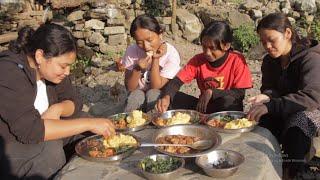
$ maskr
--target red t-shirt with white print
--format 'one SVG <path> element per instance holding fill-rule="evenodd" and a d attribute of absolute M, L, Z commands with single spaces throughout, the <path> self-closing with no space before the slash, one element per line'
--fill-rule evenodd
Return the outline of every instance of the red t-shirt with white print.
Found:
<path fill-rule="evenodd" d="M 229 51 L 229 53 L 226 59 L 223 64 L 218 67 L 211 66 L 202 53 L 194 56 L 180 71 L 177 75 L 178 78 L 185 83 L 190 83 L 194 79 L 196 79 L 199 88 L 202 94 L 207 88 L 216 88 L 222 90 L 228 90 L 232 88 L 252 88 L 252 80 L 250 71 L 248 67 L 242 54 L 233 51 Z"/>

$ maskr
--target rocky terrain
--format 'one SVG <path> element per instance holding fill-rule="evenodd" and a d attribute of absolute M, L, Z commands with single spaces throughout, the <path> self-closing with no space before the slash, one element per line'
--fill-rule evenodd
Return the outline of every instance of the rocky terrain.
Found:
<path fill-rule="evenodd" d="M 27 25 L 36 28 L 47 20 L 63 25 L 71 31 L 76 38 L 79 51 L 77 62 L 73 66 L 73 80 L 85 104 L 84 110 L 97 117 L 105 117 L 123 111 L 125 101 L 127 93 L 123 84 L 124 79 L 123 72 L 119 67 L 118 62 L 128 45 L 134 42 L 129 33 L 130 24 L 134 17 L 140 14 L 148 13 L 156 17 L 165 29 L 165 39 L 176 47 L 180 54 L 183 66 L 192 56 L 202 51 L 198 41 L 199 35 L 204 26 L 213 20 L 226 20 L 234 30 L 235 38 L 234 48 L 244 53 L 252 74 L 254 85 L 252 89 L 247 90 L 244 102 L 246 112 L 250 107 L 247 102 L 248 97 L 258 94 L 261 80 L 260 66 L 264 52 L 258 42 L 254 29 L 258 21 L 264 16 L 272 12 L 282 12 L 288 15 L 289 19 L 301 36 L 306 36 L 316 39 L 320 38 L 320 25 L 319 16 L 320 0 L 196 0 L 177 0 L 177 9 L 175 10 L 171 0 L 70 0 L 66 1 L 60 0 L 48 0 L 44 1 L 30 0 L 21 1 L 4 0 L 0 2 L 0 51 L 7 49 L 9 41 L 14 40 L 17 36 L 17 31 L 22 27 Z M 184 86 L 180 90 L 198 97 L 199 92 L 195 82 Z M 303 179 L 315 179 L 317 173 L 308 172 Z M 172 24 L 173 14 L 176 14 L 176 24 Z"/>

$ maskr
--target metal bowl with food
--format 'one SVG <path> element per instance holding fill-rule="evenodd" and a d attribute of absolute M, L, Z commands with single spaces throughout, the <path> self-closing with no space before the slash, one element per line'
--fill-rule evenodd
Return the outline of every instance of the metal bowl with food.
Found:
<path fill-rule="evenodd" d="M 133 132 L 143 130 L 151 121 L 151 117 L 149 114 L 145 113 L 141 112 L 143 111 L 133 110 L 135 111 L 124 113 L 120 113 L 109 116 L 108 118 L 113 121 L 114 124 L 116 128 L 116 131 L 125 132 Z"/>
<path fill-rule="evenodd" d="M 158 147 L 154 148 L 161 153 L 173 156 L 180 157 L 195 157 L 203 155 L 212 151 L 218 147 L 221 143 L 221 139 L 220 135 L 212 130 L 206 126 L 202 125 L 176 125 L 162 128 L 156 131 L 152 139 L 153 143 L 159 143 L 164 144 L 168 143 L 173 144 L 191 144 L 201 140 L 206 140 L 212 143 L 207 149 L 201 150 L 197 150 L 186 147 L 168 146 Z"/>
<path fill-rule="evenodd" d="M 206 118 L 205 124 L 215 131 L 225 133 L 241 133 L 248 132 L 252 130 L 256 127 L 257 123 L 254 121 L 248 120 L 245 113 L 240 111 L 221 111 L 223 112 L 218 112 L 208 115 L 207 120 Z"/>
<path fill-rule="evenodd" d="M 160 128 L 164 127 L 169 126 L 180 124 L 198 124 L 204 120 L 206 116 L 203 114 L 197 111 L 193 110 L 178 109 L 176 110 L 170 110 L 163 113 L 157 113 L 153 115 L 152 122 L 154 125 Z"/>
<path fill-rule="evenodd" d="M 202 156 L 196 158 L 196 164 L 203 169 L 205 173 L 212 177 L 219 178 L 224 178 L 232 175 L 237 171 L 239 166 L 243 163 L 245 159 L 243 155 L 237 152 L 229 150 L 216 150 L 212 152 Z"/>
<path fill-rule="evenodd" d="M 126 138 L 127 144 L 124 143 L 118 147 L 112 148 L 108 148 L 106 147 L 106 140 L 103 136 L 99 135 L 94 135 L 86 138 L 82 140 L 76 145 L 75 149 L 77 154 L 81 157 L 85 159 L 90 161 L 103 162 L 107 162 L 118 161 L 123 159 L 129 156 L 137 150 L 140 146 L 140 142 L 136 136 L 128 134 L 121 134 L 121 138 L 124 136 Z M 123 140 L 119 140 L 119 138 L 117 139 L 113 139 L 113 141 L 111 142 L 107 142 L 107 143 L 114 143 L 112 144 L 118 143 L 122 143 Z M 119 137 L 120 135 L 120 134 L 115 134 L 117 135 L 110 138 Z"/>
<path fill-rule="evenodd" d="M 146 157 L 141 160 L 138 165 L 142 173 L 147 179 L 152 180 L 165 180 L 174 179 L 179 177 L 179 171 L 184 167 L 185 163 L 184 159 L 183 158 L 173 157 L 167 155 L 159 154 L 155 154 Z"/>

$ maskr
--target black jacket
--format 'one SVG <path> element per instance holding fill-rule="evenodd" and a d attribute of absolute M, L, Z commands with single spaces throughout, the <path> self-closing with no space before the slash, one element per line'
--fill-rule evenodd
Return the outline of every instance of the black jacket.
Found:
<path fill-rule="evenodd" d="M 22 54 L 15 54 L 10 51 L 0 52 L 0 134 L 6 143 L 9 142 L 17 141 L 21 143 L 29 144 L 38 143 L 44 141 L 44 123 L 39 113 L 34 106 L 37 91 L 36 76 L 36 71 L 29 66 L 26 55 Z M 69 78 L 65 78 L 61 83 L 57 84 L 46 82 L 49 106 L 64 100 L 70 100 L 74 102 L 75 106 L 75 110 L 74 115 L 81 111 L 82 105 L 80 98 L 76 96 L 75 88 L 73 87 Z"/>
<path fill-rule="evenodd" d="M 316 109 L 320 107 L 320 46 L 317 42 L 313 42 L 312 48 L 294 44 L 290 54 L 290 61 L 289 65 L 285 70 L 281 67 L 279 59 L 273 59 L 268 55 L 264 58 L 262 66 L 262 83 L 261 92 L 271 97 L 270 102 L 266 103 L 269 113 L 282 115 L 282 117 L 286 117 L 294 113 L 307 110 L 308 111 Z"/>

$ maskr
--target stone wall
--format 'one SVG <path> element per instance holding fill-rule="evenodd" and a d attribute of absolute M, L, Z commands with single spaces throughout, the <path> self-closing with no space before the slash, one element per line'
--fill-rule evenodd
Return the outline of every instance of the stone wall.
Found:
<path fill-rule="evenodd" d="M 9 1 L 3 1 L 0 4 L 0 12 L 13 12 L 6 16 L 0 15 L 0 34 L 17 31 L 21 27 L 27 25 L 35 27 L 42 23 L 45 12 L 44 10 L 47 6 L 51 9 L 47 15 L 50 19 L 53 15 L 65 17 L 63 24 L 73 31 L 80 47 L 87 45 L 95 50 L 106 54 L 106 48 L 113 50 L 119 46 L 125 46 L 132 41 L 128 35 L 130 24 L 134 17 L 147 12 L 155 15 L 160 12 L 155 9 L 163 9 L 158 19 L 165 28 L 167 33 L 170 34 L 171 14 L 172 0 L 156 0 L 152 1 L 144 0 L 138 0 L 134 1 L 128 0 L 71 0 L 67 1 L 57 0 L 48 0 L 43 4 L 37 4 L 31 5 L 31 10 L 26 11 L 28 5 L 23 1 L 17 1 L 18 3 L 9 3 Z M 314 20 L 314 16 L 318 9 L 320 0 L 306 0 L 302 1 L 294 0 L 279 0 L 275 1 L 259 0 L 245 0 L 240 3 L 231 3 L 238 1 L 217 0 L 213 1 L 201 0 L 197 1 L 193 0 L 178 0 L 177 21 L 180 31 L 176 34 L 190 41 L 194 41 L 201 31 L 204 25 L 215 19 L 228 20 L 233 28 L 237 28 L 240 24 L 255 23 L 268 13 L 280 11 L 288 15 L 293 23 L 300 19 L 304 19 L 310 23 Z"/>

